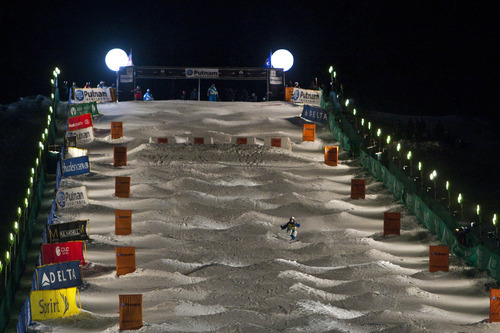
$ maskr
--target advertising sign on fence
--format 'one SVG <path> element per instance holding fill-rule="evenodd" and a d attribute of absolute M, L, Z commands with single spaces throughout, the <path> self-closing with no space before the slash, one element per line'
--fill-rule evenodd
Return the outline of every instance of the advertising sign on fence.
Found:
<path fill-rule="evenodd" d="M 131 229 L 132 223 L 132 210 L 115 210 L 115 234 L 118 235 L 130 235 L 132 231 Z"/>
<path fill-rule="evenodd" d="M 71 242 L 58 243 L 48 244 L 42 244 L 41 248 L 42 260 L 43 265 L 58 263 L 69 261 L 78 260 L 81 265 L 85 264 L 84 254 L 83 249 L 83 241 L 73 241 Z"/>
<path fill-rule="evenodd" d="M 81 206 L 89 204 L 89 200 L 86 186 L 82 186 L 78 187 L 58 190 L 56 194 L 56 203 L 58 209 Z"/>
<path fill-rule="evenodd" d="M 123 275 L 134 272 L 136 270 L 135 251 L 135 247 L 115 247 L 116 257 L 116 272 L 117 276 Z"/>
<path fill-rule="evenodd" d="M 52 224 L 48 225 L 49 242 L 52 243 L 64 242 L 80 240 L 88 240 L 87 228 L 88 220 L 80 220 L 76 221 L 67 222 Z"/>
<path fill-rule="evenodd" d="M 440 271 L 449 272 L 449 246 L 429 246 L 429 272 L 435 272 Z"/>
<path fill-rule="evenodd" d="M 318 107 L 314 107 L 309 105 L 305 105 L 304 104 L 303 109 L 301 116 L 304 119 L 319 123 L 328 123 L 328 111 L 320 108 Z"/>
<path fill-rule="evenodd" d="M 60 289 L 80 286 L 83 284 L 80 272 L 79 261 L 68 261 L 68 262 L 39 266 L 36 270 L 36 290 L 47 290 Z"/>
<path fill-rule="evenodd" d="M 32 318 L 34 321 L 61 318 L 77 314 L 81 311 L 76 301 L 77 291 L 76 287 L 71 288 L 52 290 L 43 290 L 31 291 L 30 296 L 30 303 Z"/>
<path fill-rule="evenodd" d="M 109 102 L 113 102 L 115 94 L 112 88 L 75 88 L 74 91 L 74 99 L 71 100 L 71 103 L 83 103 L 96 102 L 100 103 Z"/>
<path fill-rule="evenodd" d="M 82 115 L 68 118 L 67 123 L 68 127 L 68 131 L 73 131 L 86 128 L 91 127 L 93 126 L 91 114 L 86 114 Z"/>
<path fill-rule="evenodd" d="M 133 294 L 131 295 L 119 295 L 119 324 L 120 330 L 132 330 L 139 329 L 143 326 L 142 319 L 142 294 Z"/>
<path fill-rule="evenodd" d="M 79 144 L 86 144 L 90 143 L 94 141 L 94 132 L 93 127 L 88 127 L 83 129 L 71 131 L 66 132 L 66 137 L 68 140 L 72 137 L 76 137 L 76 142 Z"/>
<path fill-rule="evenodd" d="M 65 159 L 61 161 L 62 165 L 63 176 L 68 177 L 91 173 L 90 166 L 89 156 L 81 156 L 79 157 Z"/>
<path fill-rule="evenodd" d="M 69 117 L 73 117 L 82 115 L 87 114 L 87 113 L 92 115 L 93 116 L 99 115 L 98 107 L 97 106 L 97 102 L 89 102 L 91 103 L 72 104 L 68 104 L 69 112 Z"/>
<path fill-rule="evenodd" d="M 300 103 L 307 104 L 320 107 L 321 103 L 322 97 L 322 92 L 319 90 L 311 90 L 298 88 L 294 88 L 291 100 L 294 103 Z"/>
<path fill-rule="evenodd" d="M 116 166 L 126 166 L 127 162 L 127 147 L 125 146 L 123 147 L 114 147 L 113 150 L 113 165 Z"/>

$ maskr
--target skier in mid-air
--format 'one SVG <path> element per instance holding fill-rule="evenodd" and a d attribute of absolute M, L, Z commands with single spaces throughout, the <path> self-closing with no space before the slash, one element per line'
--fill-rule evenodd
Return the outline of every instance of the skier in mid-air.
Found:
<path fill-rule="evenodd" d="M 297 233 L 297 228 L 300 227 L 300 223 L 299 225 L 295 220 L 293 216 L 292 216 L 287 223 L 281 226 L 280 226 L 282 230 L 285 230 L 285 228 L 287 232 L 290 236 L 292 241 L 296 239 Z"/>

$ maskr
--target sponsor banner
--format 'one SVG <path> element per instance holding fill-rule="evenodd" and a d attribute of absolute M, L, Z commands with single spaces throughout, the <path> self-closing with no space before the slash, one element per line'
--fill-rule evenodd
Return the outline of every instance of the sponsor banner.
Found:
<path fill-rule="evenodd" d="M 30 304 L 32 320 L 35 321 L 60 318 L 74 315 L 81 312 L 76 300 L 77 290 L 76 286 L 71 288 L 52 290 L 43 290 L 31 291 L 30 296 Z"/>
<path fill-rule="evenodd" d="M 88 240 L 89 238 L 87 231 L 88 220 L 80 220 L 76 221 L 52 224 L 48 225 L 49 239 L 49 243 L 54 243 L 71 241 L 84 240 Z"/>
<path fill-rule="evenodd" d="M 219 69 L 209 68 L 185 68 L 186 78 L 219 78 Z"/>
<path fill-rule="evenodd" d="M 111 139 L 118 139 L 122 137 L 123 137 L 123 122 L 111 122 Z"/>
<path fill-rule="evenodd" d="M 86 114 L 82 115 L 68 118 L 67 124 L 68 124 L 67 130 L 69 131 L 73 131 L 86 128 L 91 127 L 93 126 L 92 122 L 92 118 L 91 114 Z"/>
<path fill-rule="evenodd" d="M 429 246 L 429 272 L 435 272 L 440 271 L 449 272 L 449 246 Z"/>
<path fill-rule="evenodd" d="M 73 137 L 75 137 L 75 142 L 74 146 L 76 146 L 76 143 L 81 144 L 85 144 L 90 143 L 94 141 L 94 134 L 93 127 L 90 127 L 78 130 L 70 131 L 66 133 L 66 137 L 68 140 Z"/>
<path fill-rule="evenodd" d="M 272 85 L 281 85 L 283 84 L 282 77 L 283 72 L 282 71 L 278 71 L 275 69 L 270 69 L 269 72 L 269 84 Z"/>
<path fill-rule="evenodd" d="M 495 289 L 491 288 L 490 291 L 490 310 L 489 321 L 490 323 L 495 322 L 500 322 L 500 289 Z"/>
<path fill-rule="evenodd" d="M 320 123 L 328 123 L 328 111 L 325 110 L 317 107 L 314 107 L 309 105 L 305 105 L 304 104 L 303 109 L 301 116 L 304 119 L 311 120 L 309 121 Z"/>
<path fill-rule="evenodd" d="M 68 104 L 68 113 L 69 111 L 68 117 L 74 117 L 86 114 L 92 114 L 90 115 L 95 116 L 99 115 L 99 111 L 98 109 L 97 102 L 89 102 L 91 103 L 72 104 Z"/>
<path fill-rule="evenodd" d="M 117 197 L 126 198 L 130 197 L 130 189 L 131 177 L 115 177 L 115 196 Z"/>
<path fill-rule="evenodd" d="M 142 311 L 142 294 L 130 294 L 128 295 L 119 295 L 119 324 L 120 330 L 134 330 L 139 329 L 143 326 Z"/>
<path fill-rule="evenodd" d="M 57 208 L 60 209 L 71 207 L 75 207 L 89 204 L 89 201 L 86 186 L 82 186 L 78 187 L 58 190 L 56 194 L 56 200 Z"/>
<path fill-rule="evenodd" d="M 303 124 L 303 141 L 315 141 L 315 137 L 316 125 L 314 124 Z"/>
<path fill-rule="evenodd" d="M 111 88 L 76 88 L 74 92 L 74 100 L 70 101 L 73 103 L 83 103 L 96 102 L 100 103 L 109 102 L 113 102 L 113 93 Z"/>
<path fill-rule="evenodd" d="M 65 157 L 66 159 L 79 157 L 88 155 L 88 150 L 86 149 L 82 149 L 74 147 L 67 147 Z"/>
<path fill-rule="evenodd" d="M 36 268 L 36 272 L 37 276 L 36 281 L 36 290 L 50 290 L 68 288 L 80 286 L 83 284 L 80 272 L 79 261 L 69 261 L 61 263 L 42 266 Z"/>
<path fill-rule="evenodd" d="M 130 235 L 132 231 L 131 232 L 132 220 L 132 210 L 115 210 L 115 234 L 118 235 Z"/>
<path fill-rule="evenodd" d="M 298 88 L 294 88 L 291 100 L 294 103 L 300 103 L 307 104 L 315 106 L 320 106 L 320 105 L 322 98 L 322 92 L 319 90 L 311 90 Z"/>
<path fill-rule="evenodd" d="M 42 244 L 41 248 L 42 256 L 42 261 L 43 265 L 66 262 L 67 261 L 71 261 L 78 260 L 81 265 L 85 264 L 85 261 L 83 251 L 83 241 L 71 241 L 73 242 L 56 243 L 46 244 Z"/>
<path fill-rule="evenodd" d="M 83 156 L 79 157 L 71 158 L 62 160 L 63 177 L 69 177 L 84 174 L 90 173 L 90 165 L 89 156 Z"/>
<path fill-rule="evenodd" d="M 127 162 L 127 147 L 125 146 L 123 147 L 114 147 L 113 150 L 113 165 L 116 166 L 126 166 Z"/>

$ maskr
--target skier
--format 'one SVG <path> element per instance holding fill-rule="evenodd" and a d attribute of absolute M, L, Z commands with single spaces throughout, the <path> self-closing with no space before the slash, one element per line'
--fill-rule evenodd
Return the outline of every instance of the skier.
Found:
<path fill-rule="evenodd" d="M 136 86 L 138 87 L 134 90 L 134 99 L 136 100 L 140 100 L 138 101 L 142 100 L 143 96 L 140 86 Z"/>
<path fill-rule="evenodd" d="M 154 99 L 151 93 L 150 94 L 150 89 L 147 89 L 146 93 L 144 94 L 143 99 L 145 101 L 153 101 Z"/>
<path fill-rule="evenodd" d="M 208 90 L 207 93 L 208 98 L 209 96 L 209 101 L 217 101 L 218 92 L 215 86 L 215 84 L 212 84 Z"/>
<path fill-rule="evenodd" d="M 281 226 L 280 226 L 282 230 L 285 230 L 285 228 L 287 232 L 290 236 L 292 241 L 296 239 L 297 233 L 297 228 L 300 227 L 300 224 L 296 223 L 296 222 L 293 216 L 292 216 L 289 221 L 285 224 Z"/>

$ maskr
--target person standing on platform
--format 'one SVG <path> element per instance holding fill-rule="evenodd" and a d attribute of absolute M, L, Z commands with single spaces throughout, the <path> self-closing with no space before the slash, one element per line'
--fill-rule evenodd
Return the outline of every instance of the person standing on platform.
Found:
<path fill-rule="evenodd" d="M 208 90 L 207 93 L 208 98 L 209 96 L 209 101 L 217 101 L 218 94 L 217 87 L 216 89 L 215 84 L 212 84 Z"/>

